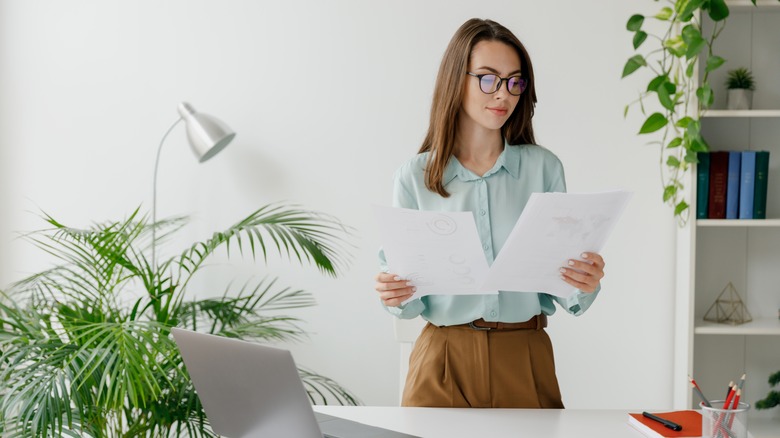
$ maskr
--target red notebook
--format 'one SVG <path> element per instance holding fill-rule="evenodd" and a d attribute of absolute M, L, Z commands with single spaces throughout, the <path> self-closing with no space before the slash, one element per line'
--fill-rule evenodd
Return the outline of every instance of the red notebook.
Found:
<path fill-rule="evenodd" d="M 666 427 L 662 424 L 658 422 L 645 417 L 640 413 L 629 413 L 629 424 L 647 436 L 664 438 L 669 437 L 702 437 L 702 418 L 701 413 L 693 410 L 686 410 L 682 411 L 677 411 L 661 413 L 651 412 L 655 415 L 683 426 L 681 431 L 674 431 Z"/>

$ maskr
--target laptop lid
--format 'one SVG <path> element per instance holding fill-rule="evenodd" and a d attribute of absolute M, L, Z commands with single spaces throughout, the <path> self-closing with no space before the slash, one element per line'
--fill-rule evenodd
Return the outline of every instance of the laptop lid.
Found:
<path fill-rule="evenodd" d="M 279 437 L 322 438 L 314 413 L 300 378 L 290 351 L 244 341 L 172 328 L 173 335 L 214 432 L 228 438 L 263 437 Z"/>

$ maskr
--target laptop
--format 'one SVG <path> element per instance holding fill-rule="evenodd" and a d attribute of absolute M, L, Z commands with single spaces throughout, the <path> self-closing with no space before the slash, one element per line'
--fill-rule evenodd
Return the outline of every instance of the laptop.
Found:
<path fill-rule="evenodd" d="M 172 333 L 202 404 L 213 431 L 228 438 L 292 437 L 307 438 L 419 438 L 410 435 L 371 426 L 361 423 L 314 412 L 290 352 L 286 350 L 244 341 L 180 329 L 172 327 Z"/>

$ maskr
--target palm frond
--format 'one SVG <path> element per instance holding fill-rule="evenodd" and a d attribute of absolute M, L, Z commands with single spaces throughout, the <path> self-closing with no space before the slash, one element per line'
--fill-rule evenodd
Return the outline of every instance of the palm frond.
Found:
<path fill-rule="evenodd" d="M 351 235 L 351 229 L 329 215 L 300 209 L 296 207 L 276 204 L 262 207 L 224 231 L 214 233 L 211 238 L 204 242 L 197 242 L 181 254 L 178 260 L 181 269 L 189 273 L 195 272 L 202 262 L 218 248 L 224 245 L 229 256 L 231 242 L 238 246 L 239 253 L 243 255 L 247 245 L 254 258 L 260 252 L 266 261 L 271 243 L 280 255 L 296 259 L 302 264 L 306 262 L 314 263 L 319 270 L 327 275 L 334 276 L 348 264 L 348 259 L 341 255 L 345 239 Z"/>
<path fill-rule="evenodd" d="M 298 368 L 299 374 L 312 404 L 316 404 L 328 405 L 328 401 L 334 401 L 341 405 L 347 405 L 354 406 L 362 404 L 356 396 L 333 380 L 313 372 L 304 368 Z"/>

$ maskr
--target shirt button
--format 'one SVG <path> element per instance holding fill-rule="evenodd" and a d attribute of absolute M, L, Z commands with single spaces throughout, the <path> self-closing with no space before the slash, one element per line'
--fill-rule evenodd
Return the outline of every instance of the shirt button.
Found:
<path fill-rule="evenodd" d="M 483 183 L 484 181 L 484 179 L 480 179 L 479 178 L 478 183 Z"/>
<path fill-rule="evenodd" d="M 487 250 L 489 247 L 489 245 L 488 244 L 484 244 L 483 247 L 483 249 Z"/>
<path fill-rule="evenodd" d="M 484 210 L 480 210 L 480 215 L 484 216 L 486 213 L 486 211 Z"/>
<path fill-rule="evenodd" d="M 495 317 L 497 316 L 497 312 L 495 311 L 491 311 L 490 314 L 491 317 Z"/>

